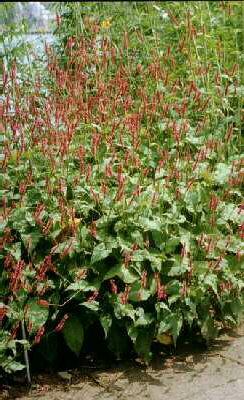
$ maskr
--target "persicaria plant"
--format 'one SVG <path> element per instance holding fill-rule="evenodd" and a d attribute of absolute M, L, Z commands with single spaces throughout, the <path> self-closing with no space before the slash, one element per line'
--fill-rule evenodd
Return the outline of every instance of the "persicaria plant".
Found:
<path fill-rule="evenodd" d="M 155 34 L 155 47 L 151 41 L 151 36 L 138 27 L 117 33 L 116 38 L 107 31 L 117 22 L 102 23 L 98 20 L 84 18 L 85 29 L 82 35 L 70 37 L 63 49 L 62 57 L 53 48 L 46 46 L 47 65 L 44 77 L 36 74 L 34 82 L 20 79 L 17 65 L 5 69 L 3 75 L 4 97 L 1 114 L 3 135 L 5 139 L 1 178 L 2 210 L 0 335 L 1 339 L 0 364 L 7 373 L 24 368 L 23 352 L 29 349 L 29 354 L 39 346 L 45 358 L 51 361 L 45 350 L 62 337 L 72 352 L 79 357 L 90 328 L 97 323 L 103 328 L 105 345 L 118 356 L 126 355 L 129 345 L 145 360 L 150 360 L 152 343 L 163 333 L 170 335 L 175 345 L 180 333 L 192 331 L 199 332 L 208 342 L 223 327 L 237 324 L 243 305 L 243 208 L 241 186 L 243 182 L 243 158 L 240 145 L 243 116 L 241 112 L 241 87 L 238 59 L 230 60 L 223 54 L 213 33 L 209 50 L 206 29 L 213 29 L 207 20 L 196 18 L 182 6 L 181 16 L 169 5 L 168 19 L 164 23 L 171 36 Z M 230 24 L 235 15 L 217 4 L 219 16 L 227 18 Z M 58 30 L 66 19 L 58 17 Z M 53 346 L 53 361 L 59 351 Z"/>

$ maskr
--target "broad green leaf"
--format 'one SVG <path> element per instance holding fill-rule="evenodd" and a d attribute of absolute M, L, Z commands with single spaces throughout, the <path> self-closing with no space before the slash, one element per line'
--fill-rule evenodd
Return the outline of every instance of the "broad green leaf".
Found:
<path fill-rule="evenodd" d="M 199 204 L 200 200 L 200 196 L 198 191 L 192 191 L 188 190 L 185 195 L 184 200 L 185 201 L 187 210 L 191 212 L 196 212 L 196 210 L 200 211 L 201 207 L 201 204 Z"/>
<path fill-rule="evenodd" d="M 185 298 L 185 303 L 189 309 L 183 310 L 183 314 L 184 318 L 188 323 L 191 328 L 192 325 L 194 320 L 198 318 L 197 317 L 196 304 L 188 297 Z"/>
<path fill-rule="evenodd" d="M 118 264 L 116 265 L 108 270 L 108 271 L 103 278 L 103 280 L 107 280 L 119 275 L 121 268 L 121 264 Z"/>
<path fill-rule="evenodd" d="M 174 265 L 171 267 L 169 273 L 168 271 L 168 276 L 178 276 L 183 274 L 187 271 L 189 270 L 189 261 L 188 257 L 182 257 L 177 255 L 177 256 L 173 257 L 175 258 Z"/>
<path fill-rule="evenodd" d="M 117 275 L 124 281 L 124 283 L 128 284 L 133 283 L 139 278 L 138 275 L 130 271 L 130 269 L 125 267 L 126 266 L 122 265 L 120 271 L 121 272 Z"/>
<path fill-rule="evenodd" d="M 55 332 L 46 335 L 45 334 L 40 343 L 38 351 L 40 351 L 42 355 L 49 363 L 54 363 L 57 358 L 59 353 L 57 337 Z"/>
<path fill-rule="evenodd" d="M 135 302 L 146 301 L 151 295 L 151 294 L 150 290 L 142 288 L 141 285 L 141 283 L 137 281 L 135 281 L 131 288 L 131 290 L 129 294 L 129 300 Z"/>
<path fill-rule="evenodd" d="M 32 252 L 35 248 L 42 236 L 39 232 L 36 232 L 34 231 L 28 234 L 21 234 L 21 238 L 25 247 L 28 251 L 28 252 Z"/>
<path fill-rule="evenodd" d="M 160 231 L 161 229 L 161 223 L 159 219 L 155 219 L 151 220 L 147 218 L 142 217 L 140 218 L 139 219 L 139 224 L 143 227 L 145 231 L 151 231 L 155 230 L 156 231 Z"/>
<path fill-rule="evenodd" d="M 100 285 L 100 283 L 99 282 L 91 284 L 85 280 L 82 279 L 82 280 L 72 283 L 66 288 L 66 291 L 85 291 L 83 292 L 90 291 L 95 291 L 99 289 Z"/>
<path fill-rule="evenodd" d="M 100 321 L 102 326 L 104 330 L 105 336 L 105 338 L 107 338 L 109 330 L 110 330 L 112 323 L 112 319 L 111 315 L 107 314 L 102 314 L 100 317 Z"/>
<path fill-rule="evenodd" d="M 205 285 L 206 285 L 211 288 L 212 288 L 212 289 L 217 296 L 218 293 L 218 288 L 217 290 L 218 284 L 218 277 L 216 275 L 212 274 L 208 274 L 204 279 L 204 281 Z"/>
<path fill-rule="evenodd" d="M 208 262 L 206 261 L 194 261 L 194 268 L 196 272 L 198 275 L 206 273 L 208 270 Z"/>
<path fill-rule="evenodd" d="M 165 254 L 163 253 L 160 254 L 155 256 L 154 254 L 150 254 L 150 252 L 147 258 L 151 263 L 151 266 L 153 271 L 157 271 L 161 272 L 162 268 L 162 260 L 163 262 L 166 258 Z"/>
<path fill-rule="evenodd" d="M 137 308 L 135 313 L 136 317 L 135 323 L 134 325 L 135 327 L 140 326 L 147 326 L 151 324 L 154 320 L 153 315 L 152 313 L 145 313 L 144 309 L 142 307 L 138 307 L 140 308 Z"/>
<path fill-rule="evenodd" d="M 217 334 L 217 329 L 215 325 L 214 321 L 210 314 L 208 314 L 204 320 L 201 325 L 201 332 L 204 338 L 208 341 L 211 339 L 215 338 Z"/>
<path fill-rule="evenodd" d="M 83 344 L 84 336 L 84 331 L 83 326 L 78 317 L 74 315 L 67 320 L 62 331 L 66 342 L 69 348 L 78 356 L 81 350 Z"/>
<path fill-rule="evenodd" d="M 128 304 L 123 304 L 118 301 L 114 306 L 114 311 L 116 318 L 120 319 L 124 317 L 128 317 L 134 321 L 135 321 L 135 310 L 131 304 L 127 303 Z"/>
<path fill-rule="evenodd" d="M 244 215 L 239 213 L 238 207 L 234 204 L 232 203 L 228 203 L 230 204 L 223 204 L 221 208 L 222 208 L 220 212 L 220 217 L 217 221 L 218 224 L 223 224 L 225 225 L 227 221 L 231 221 L 235 223 L 240 223 L 244 222 Z"/>
<path fill-rule="evenodd" d="M 138 354 L 146 361 L 150 361 L 152 356 L 151 349 L 152 342 L 154 337 L 154 328 L 151 328 L 151 330 L 148 326 L 147 328 L 138 328 L 138 332 L 135 343 L 135 349 Z"/>
<path fill-rule="evenodd" d="M 215 182 L 221 185 L 223 185 L 227 183 L 230 175 L 231 169 L 231 167 L 224 163 L 219 163 L 216 165 L 216 169 L 214 174 L 214 178 Z"/>
<path fill-rule="evenodd" d="M 163 250 L 165 247 L 165 240 L 164 235 L 160 232 L 156 231 L 152 231 L 152 236 L 156 246 L 161 250 Z"/>
<path fill-rule="evenodd" d="M 88 302 L 83 302 L 79 304 L 93 311 L 96 311 L 96 313 L 99 309 L 99 302 L 97 301 L 86 301 Z"/>
<path fill-rule="evenodd" d="M 162 321 L 161 320 L 159 325 L 158 334 L 170 332 L 172 334 L 174 342 L 175 345 L 183 324 L 183 318 L 181 314 L 179 313 L 169 313 Z"/>
<path fill-rule="evenodd" d="M 165 253 L 168 254 L 173 253 L 178 245 L 180 244 L 180 238 L 178 237 L 173 237 L 169 238 L 166 242 L 165 249 Z"/>
<path fill-rule="evenodd" d="M 235 298 L 237 299 L 233 299 L 230 303 L 230 306 L 231 310 L 235 316 L 239 316 L 243 314 L 244 312 L 244 305 L 242 301 L 239 298 Z"/>
<path fill-rule="evenodd" d="M 119 264 L 117 264 L 117 265 L 110 269 L 105 275 L 103 279 L 103 280 L 107 280 L 115 277 L 116 276 L 117 276 L 123 280 L 123 282 L 128 284 L 133 283 L 137 280 L 138 280 L 138 275 L 137 275 L 134 273 L 128 268 L 123 265 Z"/>
<path fill-rule="evenodd" d="M 49 315 L 49 311 L 47 307 L 42 306 L 37 303 L 37 299 L 31 299 L 27 302 L 26 307 L 26 309 L 25 318 L 27 322 L 31 324 L 31 332 L 35 332 L 46 323 L 47 320 Z"/>
<path fill-rule="evenodd" d="M 105 243 L 101 243 L 95 247 L 92 254 L 91 260 L 91 264 L 93 264 L 97 262 L 107 258 L 112 251 L 111 249 L 107 249 L 104 244 Z"/>
<path fill-rule="evenodd" d="M 21 258 L 21 243 L 19 242 L 12 244 L 10 250 L 10 254 L 14 257 L 16 261 L 19 261 Z"/>
<path fill-rule="evenodd" d="M 9 373 L 13 373 L 19 371 L 20 371 L 26 368 L 26 366 L 22 364 L 21 363 L 16 361 L 10 356 L 7 359 L 1 360 L 1 367 L 5 372 Z"/>
<path fill-rule="evenodd" d="M 126 336 L 126 331 L 119 325 L 114 321 L 113 321 L 112 325 L 109 331 L 107 339 L 108 341 L 108 348 L 115 354 L 117 358 L 119 358 L 124 354 L 126 353 L 129 347 L 129 339 L 127 335 Z"/>
<path fill-rule="evenodd" d="M 168 285 L 167 283 L 166 289 L 167 293 L 169 297 L 168 296 L 168 301 L 169 305 L 173 304 L 174 303 L 179 299 L 181 298 L 181 286 L 182 286 L 178 280 L 173 280 L 175 281 L 171 281 Z"/>

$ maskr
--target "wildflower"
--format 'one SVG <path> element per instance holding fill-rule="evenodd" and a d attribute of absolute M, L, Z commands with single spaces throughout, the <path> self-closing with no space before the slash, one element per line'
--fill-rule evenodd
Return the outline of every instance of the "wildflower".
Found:
<path fill-rule="evenodd" d="M 76 277 L 78 280 L 81 279 L 85 279 L 87 275 L 87 270 L 86 268 L 82 268 L 81 270 L 76 273 Z"/>
<path fill-rule="evenodd" d="M 45 331 L 45 327 L 43 325 L 38 331 L 35 337 L 34 342 L 35 344 L 39 344 L 43 335 L 44 335 Z"/>
<path fill-rule="evenodd" d="M 111 25 L 111 18 L 110 18 L 103 20 L 101 24 L 101 27 L 104 29 L 109 29 Z"/>
<path fill-rule="evenodd" d="M 42 225 L 42 219 L 43 213 L 45 210 L 45 205 L 43 204 L 39 204 L 36 208 L 34 215 L 34 218 L 36 222 L 38 225 Z"/>
<path fill-rule="evenodd" d="M 168 296 L 164 285 L 159 285 L 157 289 L 157 296 L 158 300 L 166 300 Z"/>
<path fill-rule="evenodd" d="M 97 235 L 97 232 L 96 221 L 92 221 L 91 225 L 90 226 L 90 233 L 95 239 Z"/>
<path fill-rule="evenodd" d="M 30 320 L 27 327 L 28 332 L 31 332 L 33 328 L 33 324 Z"/>
<path fill-rule="evenodd" d="M 233 125 L 230 125 L 227 130 L 226 132 L 225 139 L 227 143 L 229 142 L 233 134 Z"/>
<path fill-rule="evenodd" d="M 49 306 L 49 302 L 47 300 L 41 299 L 39 301 L 38 299 L 38 304 L 44 307 L 48 308 Z"/>
<path fill-rule="evenodd" d="M 132 287 L 130 287 L 127 285 L 126 284 L 125 291 L 121 294 L 120 299 L 122 304 L 127 304 L 129 295 L 131 288 Z"/>
<path fill-rule="evenodd" d="M 189 289 L 187 285 L 187 283 L 185 279 L 183 282 L 182 288 L 180 290 L 180 294 L 183 296 L 181 297 L 186 297 L 188 293 Z"/>
<path fill-rule="evenodd" d="M 68 313 L 67 315 L 66 313 L 64 316 L 55 328 L 55 330 L 54 328 L 55 332 L 60 332 L 63 328 L 66 321 L 69 317 Z"/>
<path fill-rule="evenodd" d="M 127 253 L 125 250 L 124 255 L 124 262 L 126 269 L 131 261 L 132 257 L 132 251 L 128 251 Z"/>
<path fill-rule="evenodd" d="M 239 235 L 241 239 L 244 239 L 244 223 L 240 225 L 239 224 L 238 231 Z"/>
<path fill-rule="evenodd" d="M 186 244 L 184 243 L 181 250 L 181 257 L 184 258 L 187 254 L 186 248 Z"/>
<path fill-rule="evenodd" d="M 67 44 L 67 48 L 70 49 L 75 45 L 75 38 L 73 37 L 69 37 L 71 38 L 68 38 Z"/>
<path fill-rule="evenodd" d="M 43 225 L 42 230 L 42 232 L 45 234 L 43 235 L 48 235 L 48 234 L 50 231 L 52 227 L 53 223 L 52 219 L 49 219 L 49 220 L 46 225 Z"/>
<path fill-rule="evenodd" d="M 5 316 L 7 313 L 8 307 L 4 304 L 0 304 L 0 327 L 2 322 L 2 321 Z"/>
<path fill-rule="evenodd" d="M 61 16 L 57 14 L 56 15 L 56 22 L 58 27 L 60 27 L 61 21 Z"/>
<path fill-rule="evenodd" d="M 236 253 L 236 257 L 238 261 L 239 262 L 240 262 L 244 255 L 244 251 L 238 250 Z"/>
<path fill-rule="evenodd" d="M 112 293 L 117 294 L 118 292 L 118 288 L 114 280 L 112 278 L 110 281 L 111 289 Z"/>
<path fill-rule="evenodd" d="M 89 302 L 94 301 L 95 301 L 99 295 L 99 291 L 95 290 L 91 295 L 91 297 L 90 295 L 87 301 Z"/>
<path fill-rule="evenodd" d="M 166 300 L 168 296 L 166 290 L 165 286 L 161 284 L 160 279 L 159 273 L 157 272 L 154 274 L 157 288 L 157 297 L 159 301 L 162 300 Z"/>
<path fill-rule="evenodd" d="M 15 292 L 21 288 L 21 283 L 22 273 L 24 269 L 25 265 L 25 263 L 23 260 L 19 260 L 21 261 L 18 261 L 14 268 L 14 270 L 11 275 L 10 280 L 10 289 L 13 291 L 11 292 Z"/>
<path fill-rule="evenodd" d="M 219 200 L 217 196 L 213 195 L 212 195 L 210 200 L 209 207 L 212 211 L 216 211 L 217 207 L 219 203 Z"/>
<path fill-rule="evenodd" d="M 146 288 L 147 284 L 147 271 L 144 271 L 142 274 L 141 282 L 141 286 L 144 288 Z"/>
<path fill-rule="evenodd" d="M 44 281 L 46 277 L 46 273 L 49 271 L 51 271 L 55 272 L 55 267 L 52 262 L 51 255 L 49 255 L 45 257 L 44 260 L 40 265 L 36 279 L 39 281 Z"/>
<path fill-rule="evenodd" d="M 20 326 L 20 322 L 17 322 L 13 327 L 10 332 L 11 332 L 11 336 L 14 340 L 16 337 Z"/>

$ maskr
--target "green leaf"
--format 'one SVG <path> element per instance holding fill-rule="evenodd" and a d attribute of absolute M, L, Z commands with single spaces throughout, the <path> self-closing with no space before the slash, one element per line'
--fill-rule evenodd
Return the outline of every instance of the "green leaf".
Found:
<path fill-rule="evenodd" d="M 138 280 L 138 275 L 131 272 L 129 269 L 122 265 L 121 268 L 121 269 L 118 275 L 124 282 L 124 283 L 128 284 L 133 283 Z"/>
<path fill-rule="evenodd" d="M 156 231 L 152 231 L 152 236 L 156 246 L 157 246 L 158 249 L 163 250 L 165 246 L 165 244 L 164 235 L 160 232 Z"/>
<path fill-rule="evenodd" d="M 217 329 L 214 323 L 214 321 L 210 314 L 208 314 L 202 323 L 201 328 L 201 332 L 203 337 L 208 341 L 211 339 L 215 338 L 217 334 Z"/>
<path fill-rule="evenodd" d="M 171 313 L 167 315 L 166 315 L 164 319 L 160 322 L 158 332 L 158 334 L 170 332 L 172 334 L 174 342 L 175 345 L 183 324 L 183 318 L 181 314 L 179 313 Z"/>
<path fill-rule="evenodd" d="M 80 303 L 80 305 L 82 305 L 89 309 L 93 311 L 96 311 L 96 313 L 99 309 L 99 302 L 97 301 L 88 301 L 86 302 Z"/>
<path fill-rule="evenodd" d="M 58 348 L 58 344 L 57 337 L 55 332 L 48 334 L 43 337 L 38 349 L 42 355 L 49 363 L 53 363 L 57 358 L 59 353 Z"/>
<path fill-rule="evenodd" d="M 119 275 L 121 268 L 121 264 L 118 264 L 113 267 L 109 269 L 109 270 L 105 275 L 103 279 L 103 280 L 107 280 Z"/>
<path fill-rule="evenodd" d="M 128 317 L 134 321 L 135 321 L 135 311 L 132 305 L 128 303 L 127 304 L 123 304 L 118 301 L 114 306 L 114 311 L 116 318 L 120 319 L 124 317 Z"/>
<path fill-rule="evenodd" d="M 169 273 L 168 271 L 168 276 L 178 276 L 183 274 L 187 271 L 189 270 L 189 261 L 188 257 L 182 257 L 177 255 L 177 256 L 174 257 L 175 259 L 173 267 L 171 267 Z"/>
<path fill-rule="evenodd" d="M 151 359 L 152 355 L 151 351 L 151 347 L 154 336 L 154 328 L 149 329 L 149 328 L 144 329 L 142 328 L 138 328 L 138 332 L 135 343 L 135 349 L 138 354 L 146 361 L 149 362 Z"/>
<path fill-rule="evenodd" d="M 139 217 L 139 222 L 142 227 L 143 227 L 145 231 L 151 231 L 155 230 L 156 231 L 160 231 L 161 229 L 161 224 L 160 220 L 155 218 L 156 219 L 150 220 L 151 219 L 141 217 L 140 219 Z"/>
<path fill-rule="evenodd" d="M 47 320 L 49 315 L 49 311 L 48 308 L 42 306 L 37 303 L 37 300 L 33 299 L 31 299 L 27 302 L 26 309 L 25 318 L 27 322 L 31 323 L 31 332 L 33 333 L 35 332 L 46 323 Z"/>
<path fill-rule="evenodd" d="M 114 321 L 113 321 L 112 325 L 109 331 L 107 339 L 108 341 L 108 348 L 115 354 L 117 358 L 120 358 L 122 354 L 126 353 L 128 351 L 129 345 L 129 339 L 123 327 L 119 325 Z"/>
<path fill-rule="evenodd" d="M 237 206 L 234 204 L 231 203 L 227 204 L 223 204 L 222 209 L 220 214 L 220 218 L 217 221 L 218 224 L 226 224 L 227 221 L 231 221 L 235 223 L 243 222 L 244 218 L 243 216 L 241 219 L 241 214 L 237 211 L 239 211 Z"/>
<path fill-rule="evenodd" d="M 167 254 L 171 254 L 175 251 L 176 247 L 180 244 L 180 238 L 178 237 L 172 237 L 168 239 L 165 246 L 165 253 Z"/>
<path fill-rule="evenodd" d="M 10 356 L 8 358 L 2 361 L 1 362 L 1 369 L 2 367 L 4 371 L 8 373 L 13 373 L 19 371 L 20 371 L 26 368 L 26 366 L 22 364 L 21 363 L 16 361 Z"/>
<path fill-rule="evenodd" d="M 138 275 L 137 275 L 129 270 L 129 268 L 127 268 L 123 265 L 119 264 L 117 264 L 108 271 L 105 275 L 103 279 L 103 280 L 107 280 L 115 277 L 116 276 L 117 276 L 123 280 L 123 282 L 128 284 L 133 283 L 137 280 L 138 280 Z"/>
<path fill-rule="evenodd" d="M 107 258 L 110 253 L 111 255 L 112 250 L 110 249 L 106 249 L 106 248 L 104 244 L 105 243 L 101 243 L 95 247 L 92 254 L 91 260 L 91 264 L 93 264 L 97 262 Z"/>
<path fill-rule="evenodd" d="M 105 338 L 107 338 L 109 330 L 110 330 L 112 323 L 112 319 L 111 315 L 107 314 L 102 314 L 100 317 L 100 321 L 102 326 L 104 330 L 105 336 Z"/>
<path fill-rule="evenodd" d="M 19 261 L 21 258 L 21 244 L 20 242 L 16 242 L 18 243 L 14 243 L 11 247 L 10 250 L 10 254 L 14 257 L 16 261 Z"/>
<path fill-rule="evenodd" d="M 135 302 L 145 301 L 151 296 L 151 292 L 149 290 L 142 288 L 141 287 L 141 283 L 137 281 L 132 285 L 129 295 L 129 300 Z"/>
<path fill-rule="evenodd" d="M 218 293 L 218 288 L 217 290 L 218 284 L 218 279 L 216 275 L 212 274 L 208 274 L 205 278 L 204 281 L 205 285 L 206 285 L 211 288 L 212 288 L 212 289 L 217 296 Z"/>
<path fill-rule="evenodd" d="M 216 166 L 216 170 L 214 174 L 214 178 L 215 182 L 221 184 L 219 185 L 223 185 L 227 183 L 230 175 L 231 170 L 231 166 L 229 166 L 224 163 L 218 163 Z"/>
<path fill-rule="evenodd" d="M 147 326 L 151 324 L 154 320 L 153 315 L 152 313 L 145 313 L 143 308 L 142 307 L 138 307 L 140 308 L 136 309 L 136 318 L 134 326 L 136 327 L 139 326 Z"/>
<path fill-rule="evenodd" d="M 42 236 L 39 232 L 34 232 L 34 231 L 29 234 L 21 234 L 21 238 L 25 247 L 28 251 L 30 253 L 33 251 L 38 243 Z"/>
<path fill-rule="evenodd" d="M 92 284 L 88 282 L 85 280 L 80 280 L 80 281 L 72 283 L 66 288 L 66 291 L 83 291 L 85 292 L 90 291 L 94 291 L 99 290 L 100 284 L 101 283 L 97 282 Z"/>
<path fill-rule="evenodd" d="M 83 344 L 84 336 L 84 331 L 83 326 L 78 317 L 74 315 L 73 314 L 66 322 L 64 326 L 63 333 L 66 342 L 69 348 L 78 356 L 81 350 Z"/>
<path fill-rule="evenodd" d="M 243 315 L 244 309 L 243 304 L 239 298 L 235 298 L 237 299 L 233 299 L 230 303 L 230 307 L 232 312 L 235 317 L 237 316 L 237 317 L 241 315 L 242 313 Z"/>

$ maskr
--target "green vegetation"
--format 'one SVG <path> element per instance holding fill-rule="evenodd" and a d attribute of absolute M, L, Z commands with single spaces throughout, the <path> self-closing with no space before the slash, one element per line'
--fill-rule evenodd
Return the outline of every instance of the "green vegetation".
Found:
<path fill-rule="evenodd" d="M 33 70 L 33 79 L 21 74 L 17 59 L 3 68 L 2 130 L 4 141 L 1 180 L 2 212 L 2 250 L 0 276 L 1 303 L 0 308 L 1 334 L 0 361 L 3 370 L 10 373 L 25 368 L 23 352 L 28 350 L 30 357 L 35 351 L 52 366 L 65 346 L 79 358 L 91 329 L 98 326 L 103 330 L 103 345 L 117 357 L 126 356 L 131 349 L 146 361 L 151 361 L 153 341 L 177 344 L 178 337 L 184 333 L 200 334 L 207 342 L 216 336 L 222 327 L 236 326 L 243 311 L 244 268 L 243 259 L 244 222 L 241 186 L 243 182 L 243 155 L 241 151 L 243 127 L 243 102 L 244 84 L 241 74 L 243 67 L 242 17 L 243 3 L 234 2 L 60 3 L 56 29 L 57 41 L 54 47 L 46 46 L 46 64 Z"/>

